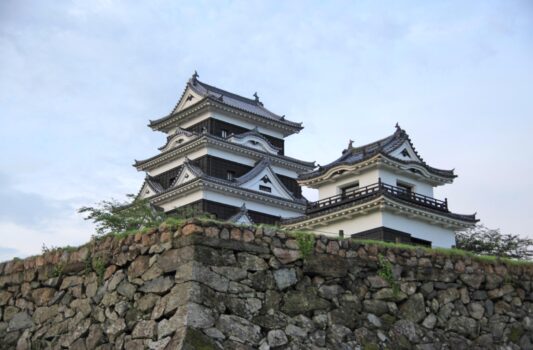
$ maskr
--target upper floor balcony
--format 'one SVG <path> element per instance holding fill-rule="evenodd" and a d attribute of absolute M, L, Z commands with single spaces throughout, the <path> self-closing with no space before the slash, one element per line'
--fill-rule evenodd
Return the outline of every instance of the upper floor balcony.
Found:
<path fill-rule="evenodd" d="M 443 201 L 411 191 L 402 187 L 398 187 L 383 183 L 380 179 L 379 182 L 368 186 L 345 192 L 341 194 L 316 201 L 307 203 L 306 215 L 315 213 L 324 210 L 351 203 L 367 200 L 372 197 L 377 197 L 381 195 L 386 195 L 420 206 L 445 213 L 449 213 L 447 199 Z"/>

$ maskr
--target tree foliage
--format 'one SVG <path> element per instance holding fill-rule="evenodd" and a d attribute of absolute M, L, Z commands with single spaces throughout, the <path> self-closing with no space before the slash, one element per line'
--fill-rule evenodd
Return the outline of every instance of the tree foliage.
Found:
<path fill-rule="evenodd" d="M 102 235 L 110 233 L 122 233 L 141 229 L 147 227 L 159 225 L 166 217 L 164 213 L 159 211 L 145 199 L 135 199 L 135 195 L 127 195 L 132 200 L 124 202 L 119 202 L 116 200 L 100 201 L 95 207 L 83 207 L 78 210 L 79 213 L 86 214 L 85 220 L 92 220 L 96 225 L 96 230 L 98 235 Z"/>
<path fill-rule="evenodd" d="M 483 255 L 491 255 L 508 258 L 519 259 L 529 259 L 533 258 L 533 239 L 522 238 L 518 235 L 502 234 L 499 229 L 490 229 L 481 224 L 474 227 L 458 233 L 456 236 L 456 247 L 460 249 Z"/>

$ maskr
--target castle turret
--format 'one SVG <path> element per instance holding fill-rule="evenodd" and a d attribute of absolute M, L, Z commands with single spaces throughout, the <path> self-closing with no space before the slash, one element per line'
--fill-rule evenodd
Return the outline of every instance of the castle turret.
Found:
<path fill-rule="evenodd" d="M 302 130 L 302 124 L 293 122 L 268 110 L 255 92 L 253 99 L 246 98 L 199 81 L 196 71 L 188 82 L 178 102 L 169 115 L 150 122 L 149 126 L 155 131 L 166 133 L 166 142 L 160 149 L 160 153 L 147 159 L 135 162 L 134 166 L 140 171 L 145 171 L 147 175 L 138 198 L 148 198 L 150 202 L 168 212 L 193 214 L 210 213 L 222 220 L 246 217 L 256 223 L 277 223 L 280 219 L 300 216 L 305 213 L 306 203 L 297 180 L 299 174 L 312 170 L 315 163 L 298 160 L 285 155 L 284 138 Z M 241 215 L 244 207 L 247 215 Z"/>
<path fill-rule="evenodd" d="M 429 166 L 419 155 L 405 130 L 397 125 L 394 133 L 388 137 L 366 145 L 354 147 L 351 140 L 339 159 L 299 176 L 299 184 L 319 190 L 319 200 L 308 204 L 305 216 L 283 221 L 288 228 L 302 228 L 313 229 L 332 234 L 342 231 L 354 237 L 446 247 L 455 246 L 455 231 L 473 226 L 477 221 L 475 215 L 464 215 L 453 213 L 448 209 L 448 200 L 440 200 L 433 197 L 434 187 L 452 183 L 456 176 L 453 170 L 443 170 Z"/>

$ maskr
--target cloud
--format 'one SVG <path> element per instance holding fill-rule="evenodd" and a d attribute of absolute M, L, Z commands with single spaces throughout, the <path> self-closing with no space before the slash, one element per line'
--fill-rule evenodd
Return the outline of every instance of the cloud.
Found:
<path fill-rule="evenodd" d="M 5 261 L 11 259 L 19 254 L 19 251 L 15 249 L 6 247 L 1 247 L 0 245 L 0 262 Z"/>
<path fill-rule="evenodd" d="M 12 185 L 12 182 L 6 174 L 0 173 L 0 181 L 3 185 L 0 189 L 0 222 L 9 221 L 21 225 L 32 227 L 37 227 L 47 221 L 52 221 L 72 214 L 76 209 L 67 201 L 62 201 L 48 198 L 36 193 L 27 193 L 19 190 Z"/>

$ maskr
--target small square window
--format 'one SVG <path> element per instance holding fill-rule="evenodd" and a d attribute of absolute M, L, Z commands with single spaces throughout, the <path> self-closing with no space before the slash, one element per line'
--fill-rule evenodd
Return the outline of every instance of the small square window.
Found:
<path fill-rule="evenodd" d="M 413 191 L 413 186 L 412 185 L 397 181 L 397 187 L 403 191 L 403 192 L 410 193 Z"/>
<path fill-rule="evenodd" d="M 359 183 L 357 182 L 348 185 L 342 188 L 341 189 L 341 193 L 344 197 L 345 196 L 350 193 L 359 189 Z"/>
<path fill-rule="evenodd" d="M 272 192 L 271 187 L 262 185 L 260 185 L 259 188 L 262 192 L 263 191 L 270 193 Z"/>
<path fill-rule="evenodd" d="M 227 180 L 232 181 L 234 180 L 235 176 L 235 172 L 233 171 L 227 171 Z"/>

